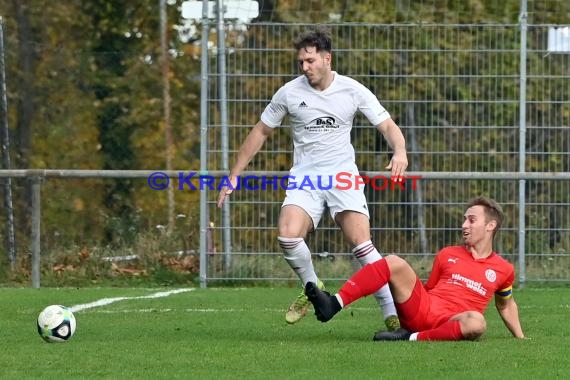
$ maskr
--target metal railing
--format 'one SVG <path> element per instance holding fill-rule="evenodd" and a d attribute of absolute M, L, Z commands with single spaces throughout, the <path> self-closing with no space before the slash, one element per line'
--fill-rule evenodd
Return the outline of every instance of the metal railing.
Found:
<path fill-rule="evenodd" d="M 52 178 L 129 178 L 148 179 L 153 173 L 161 172 L 171 178 L 180 178 L 181 174 L 189 171 L 175 170 L 170 171 L 152 170 L 80 170 L 58 169 L 30 169 L 28 170 L 0 170 L 0 178 L 29 178 L 32 183 L 32 193 L 31 204 L 32 208 L 31 239 L 31 255 L 32 287 L 40 288 L 41 228 L 41 221 L 42 217 L 41 192 L 43 182 Z M 470 181 L 477 180 L 500 181 L 570 181 L 570 172 L 534 172 L 530 173 L 512 172 L 408 172 L 407 175 L 419 178 L 423 181 L 439 180 L 448 181 Z M 517 229 L 518 243 L 518 276 L 519 286 L 523 286 L 526 282 L 525 249 L 524 239 L 526 230 L 525 218 L 526 204 L 517 200 L 510 200 L 518 203 L 519 221 Z M 206 218 L 200 218 L 200 285 L 205 288 L 209 279 L 208 272 L 208 253 L 205 248 L 207 244 L 209 226 Z M 251 171 L 244 174 L 250 176 L 276 176 L 281 177 L 286 176 L 288 172 L 271 172 Z M 206 209 L 215 203 L 211 196 L 200 197 L 200 210 Z M 227 173 L 220 171 L 201 172 L 200 175 L 220 178 Z M 371 177 L 378 176 L 390 176 L 384 172 L 366 172 L 361 174 Z M 438 226 L 429 226 L 433 228 Z"/>

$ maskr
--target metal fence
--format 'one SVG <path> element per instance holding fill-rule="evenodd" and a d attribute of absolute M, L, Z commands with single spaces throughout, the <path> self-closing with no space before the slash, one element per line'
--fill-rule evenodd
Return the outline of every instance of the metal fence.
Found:
<path fill-rule="evenodd" d="M 425 176 L 415 191 L 366 191 L 370 205 L 374 243 L 384 252 L 395 252 L 410 259 L 423 277 L 429 272 L 432 255 L 441 247 L 458 242 L 463 203 L 480 193 L 492 196 L 505 206 L 508 220 L 497 246 L 499 251 L 519 266 L 519 281 L 569 281 L 570 221 L 568 210 L 570 202 L 568 174 L 570 167 L 570 89 L 569 55 L 550 52 L 547 37 L 553 25 L 527 25 L 523 16 L 519 24 L 508 25 L 390 24 L 328 24 L 334 40 L 333 68 L 360 81 L 372 89 L 402 128 L 407 139 L 411 170 Z M 210 93 L 202 108 L 208 111 L 209 132 L 203 146 L 207 159 L 204 169 L 226 171 L 243 139 L 279 85 L 297 75 L 295 58 L 291 49 L 291 36 L 312 24 L 250 24 L 243 38 L 228 41 L 224 82 L 220 88 L 220 74 L 213 65 L 209 73 Z M 215 195 L 207 195 L 208 222 L 214 234 L 216 254 L 211 254 L 206 276 L 209 280 L 262 279 L 280 280 L 293 278 L 290 270 L 281 261 L 274 231 L 284 191 L 242 191 L 233 194 L 231 203 L 223 213 L 215 207 Z M 318 273 L 325 278 L 345 278 L 355 266 L 340 232 L 326 217 L 308 243 L 315 255 Z M 353 134 L 358 166 L 364 172 L 381 172 L 388 161 L 389 149 L 365 120 L 356 119 Z M 289 169 L 290 137 L 285 127 L 272 135 L 249 169 L 267 173 Z"/>
<path fill-rule="evenodd" d="M 416 186 L 409 186 L 406 191 L 398 189 L 372 190 L 368 195 L 372 219 L 381 221 L 372 227 L 373 239 L 382 251 L 396 253 L 408 259 L 421 277 L 427 278 L 434 253 L 445 245 L 460 244 L 460 226 L 466 194 L 479 194 L 472 190 L 482 186 L 502 204 L 507 215 L 507 220 L 496 240 L 496 249 L 517 267 L 519 284 L 542 282 L 569 282 L 570 261 L 570 217 L 567 212 L 570 201 L 570 173 L 464 172 L 408 172 L 409 176 L 417 177 Z M 234 217 L 230 228 L 232 239 L 231 252 L 223 249 L 223 228 L 215 224 L 222 212 L 214 207 L 217 192 L 204 185 L 201 192 L 208 201 L 211 224 L 201 227 L 199 247 L 197 243 L 177 253 L 198 256 L 201 286 L 213 281 L 295 281 L 291 271 L 282 258 L 275 236 L 276 221 L 281 202 L 269 199 L 270 193 L 282 193 L 282 188 L 275 191 L 248 190 L 261 185 L 253 181 L 239 192 L 234 193 L 231 210 Z M 26 178 L 32 181 L 31 268 L 33 287 L 39 287 L 41 261 L 46 259 L 46 245 L 52 251 L 65 245 L 54 241 L 58 237 L 46 235 L 42 228 L 42 208 L 49 207 L 54 182 L 60 182 L 63 189 L 74 187 L 73 183 L 93 181 L 103 182 L 118 178 L 140 180 L 140 191 L 148 190 L 148 178 L 157 172 L 148 170 L 120 171 L 90 170 L 0 170 L 0 178 Z M 316 269 L 322 278 L 328 280 L 344 280 L 360 265 L 353 258 L 336 227 L 326 220 L 308 240 L 313 252 Z M 171 186 L 188 192 L 190 187 L 181 180 L 189 171 L 168 171 L 163 173 L 171 177 Z M 418 201 L 417 191 L 419 187 L 440 189 L 442 199 Z M 285 172 L 251 172 L 245 173 L 251 177 L 272 176 L 283 177 Z M 522 203 L 516 198 L 520 182 L 525 182 L 526 202 Z M 218 181 L 225 172 L 211 171 L 204 178 Z M 546 198 L 542 195 L 545 187 L 550 188 L 557 196 Z M 370 177 L 388 175 L 383 172 L 364 172 Z M 519 215 L 526 215 L 522 230 Z M 199 208 L 198 201 L 187 206 L 194 209 Z M 47 230 L 54 231 L 54 226 L 45 226 Z"/>
<path fill-rule="evenodd" d="M 446 24 L 406 23 L 399 24 L 327 23 L 334 40 L 333 66 L 339 73 L 351 76 L 371 88 L 402 128 L 407 140 L 411 174 L 423 177 L 414 188 L 379 191 L 367 186 L 374 244 L 383 252 L 400 254 L 409 260 L 422 277 L 427 277 L 434 253 L 443 246 L 459 242 L 463 206 L 471 197 L 482 194 L 492 196 L 504 206 L 508 218 L 497 242 L 497 250 L 517 266 L 519 283 L 550 281 L 570 282 L 570 70 L 570 55 L 551 50 L 548 33 L 559 25 L 527 23 L 524 13 L 518 24 Z M 255 22 L 243 27 L 203 28 L 202 45 L 209 46 L 215 31 L 228 30 L 226 37 L 217 39 L 217 49 L 202 49 L 201 138 L 201 167 L 185 170 L 219 177 L 227 173 L 239 146 L 278 86 L 297 75 L 296 61 L 291 46 L 292 36 L 313 24 Z M 277 218 L 284 195 L 284 189 L 236 191 L 222 211 L 216 207 L 217 191 L 206 188 L 198 196 L 180 198 L 183 192 L 176 192 L 177 204 L 199 215 L 199 236 L 179 250 L 200 257 L 200 281 L 203 286 L 215 281 L 296 281 L 293 273 L 283 259 L 276 238 Z M 44 219 L 44 210 L 51 210 L 53 197 L 60 197 L 69 209 L 57 210 L 57 218 L 75 220 L 101 211 L 85 202 L 92 188 L 100 188 L 116 177 L 137 180 L 137 197 L 165 204 L 164 195 L 150 190 L 146 180 L 154 171 L 1 170 L 0 177 L 33 178 L 31 237 L 33 286 L 39 286 L 39 260 L 46 250 L 55 251 L 68 244 L 57 227 L 58 219 Z M 341 233 L 326 216 L 317 230 L 308 240 L 319 275 L 324 279 L 346 279 L 357 266 Z M 383 173 L 391 152 L 375 130 L 360 117 L 354 122 L 353 137 L 359 168 L 370 176 Z M 291 141 L 286 125 L 275 131 L 248 169 L 251 175 L 283 176 L 291 165 Z M 146 214 L 140 231 L 155 229 L 165 219 Z M 95 227 L 82 224 L 76 240 L 89 241 Z M 260 183 L 251 177 L 249 184 L 253 189 Z M 179 171 L 167 173 L 176 181 Z M 73 196 L 80 187 L 82 196 Z"/>

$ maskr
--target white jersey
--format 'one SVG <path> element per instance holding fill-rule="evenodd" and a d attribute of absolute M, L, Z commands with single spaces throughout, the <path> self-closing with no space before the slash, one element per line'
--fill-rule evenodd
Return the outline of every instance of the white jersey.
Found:
<path fill-rule="evenodd" d="M 355 153 L 351 141 L 351 131 L 354 119 L 357 111 L 362 112 L 372 125 L 377 125 L 391 117 L 383 107 L 373 93 L 363 85 L 351 78 L 333 72 L 334 76 L 332 83 L 323 91 L 318 91 L 311 86 L 304 75 L 298 77 L 282 86 L 275 94 L 261 116 L 261 121 L 270 127 L 274 128 L 280 126 L 287 113 L 290 117 L 294 147 L 292 174 L 301 173 L 311 174 L 318 173 L 336 172 L 346 167 L 355 167 Z"/>

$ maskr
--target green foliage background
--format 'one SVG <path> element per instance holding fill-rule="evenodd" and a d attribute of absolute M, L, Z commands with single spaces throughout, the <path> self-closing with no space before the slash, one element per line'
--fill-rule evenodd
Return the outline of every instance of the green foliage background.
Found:
<path fill-rule="evenodd" d="M 336 69 L 344 74 L 369 68 L 369 78 L 358 78 L 388 101 L 391 113 L 405 118 L 407 101 L 417 101 L 415 124 L 423 125 L 489 126 L 494 119 L 498 128 L 475 128 L 441 137 L 438 128 L 424 131 L 420 143 L 428 153 L 411 157 L 421 170 L 446 171 L 517 171 L 516 156 L 492 153 L 517 152 L 517 137 L 500 127 L 518 125 L 518 104 L 483 102 L 470 109 L 459 108 L 456 103 L 468 99 L 518 99 L 518 55 L 498 51 L 478 61 L 468 54 L 456 53 L 451 61 L 445 51 L 461 52 L 475 46 L 519 50 L 518 23 L 520 0 L 420 1 L 260 1 L 260 17 L 249 26 L 245 42 L 250 48 L 271 49 L 272 55 L 244 53 L 239 58 L 249 60 L 252 71 L 281 73 L 260 81 L 255 75 L 241 77 L 230 83 L 230 98 L 258 99 L 248 112 L 231 115 L 233 125 L 253 125 L 266 102 L 281 83 L 297 73 L 289 45 L 295 34 L 309 23 L 375 23 L 384 27 L 355 29 L 364 35 L 351 35 L 354 29 L 338 24 L 334 28 L 335 44 L 349 48 L 353 41 L 368 41 L 371 48 L 381 46 L 384 50 L 371 54 L 337 54 Z M 165 130 L 163 110 L 158 0 L 121 1 L 39 0 L 0 0 L 0 14 L 4 21 L 8 99 L 8 118 L 12 141 L 13 168 L 104 169 L 160 169 L 165 167 Z M 46 250 L 95 244 L 112 246 L 132 242 L 139 233 L 167 223 L 167 195 L 150 190 L 143 180 L 50 180 L 43 183 L 42 245 Z M 200 134 L 200 71 L 199 50 L 191 42 L 182 42 L 175 30 L 181 19 L 180 0 L 168 4 L 169 76 L 172 100 L 172 122 L 175 141 L 173 167 L 182 170 L 199 169 Z M 570 171 L 568 131 L 560 129 L 545 134 L 529 131 L 529 151 L 539 152 L 528 156 L 528 171 Z M 554 79 L 546 95 L 540 81 L 530 77 L 528 83 L 529 125 L 541 125 L 543 115 L 557 115 L 563 120 L 570 120 L 569 89 Z M 177 235 L 188 249 L 197 248 L 198 192 L 176 191 L 176 213 L 183 215 Z M 529 1 L 529 21 L 538 24 L 568 24 L 569 1 Z M 252 170 L 288 170 L 291 158 L 288 131 L 280 130 L 282 145 L 269 148 L 252 163 Z M 29 183 L 15 179 L 15 188 L 19 250 L 26 251 L 29 227 Z M 568 71 L 562 56 L 545 60 L 533 55 L 529 64 L 538 74 L 547 66 L 562 75 Z M 469 24 L 459 34 L 442 36 L 430 27 L 432 23 Z M 397 41 L 391 23 L 424 25 L 408 35 L 405 41 Z M 411 49 L 440 48 L 409 57 L 388 52 L 397 44 Z M 483 31 L 477 24 L 505 24 L 501 41 Z M 542 187 L 538 196 L 561 202 L 565 192 Z M 217 109 L 211 107 L 212 147 L 216 146 L 219 120 Z M 381 170 L 376 159 L 362 156 L 358 165 L 364 170 Z M 232 128 L 231 149 L 236 150 L 248 130 Z M 354 136 L 360 146 L 373 145 L 375 130 Z M 426 195 L 430 199 L 446 199 L 448 189 L 439 186 Z M 258 240 L 259 231 L 245 231 L 236 245 Z M 253 205 L 245 205 L 241 211 L 249 221 L 259 216 Z M 472 149 L 461 160 L 437 152 Z M 285 25 L 272 34 L 258 24 L 270 22 Z M 378 75 L 398 74 L 397 79 L 380 82 L 370 79 Z M 229 47 L 240 48 L 237 34 L 228 33 Z M 219 153 L 210 158 L 210 169 L 220 169 Z M 471 69 L 492 79 L 474 80 L 468 75 Z M 400 227 L 411 223 L 404 215 L 394 221 Z M 470 159 L 480 152 L 491 153 L 486 160 Z M 428 98 L 442 102 L 428 107 L 420 102 Z M 276 213 L 258 224 L 274 225 Z M 496 82 L 494 76 L 511 73 L 513 77 Z M 488 192 L 486 183 L 475 183 L 479 192 Z M 553 102 L 531 102 L 549 97 Z M 280 200 L 282 193 L 275 192 L 270 195 Z M 431 74 L 418 81 L 417 74 Z M 433 239 L 436 246 L 445 238 Z M 450 72 L 457 74 L 443 79 Z"/>

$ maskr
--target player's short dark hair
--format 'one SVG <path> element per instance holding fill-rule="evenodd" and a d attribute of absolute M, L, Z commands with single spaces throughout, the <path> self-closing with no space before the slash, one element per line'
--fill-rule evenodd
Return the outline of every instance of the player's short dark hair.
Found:
<path fill-rule="evenodd" d="M 493 233 L 493 237 L 501 227 L 504 220 L 504 213 L 501 206 L 493 199 L 482 196 L 477 197 L 470 201 L 466 208 L 469 208 L 475 206 L 483 206 L 486 218 L 486 223 L 492 220 L 496 220 L 496 227 Z"/>
<path fill-rule="evenodd" d="M 320 28 L 309 30 L 301 34 L 294 40 L 293 44 L 294 48 L 298 51 L 305 48 L 310 47 L 315 47 L 317 52 L 324 51 L 330 53 L 332 52 L 332 39 L 330 35 L 327 30 Z"/>

